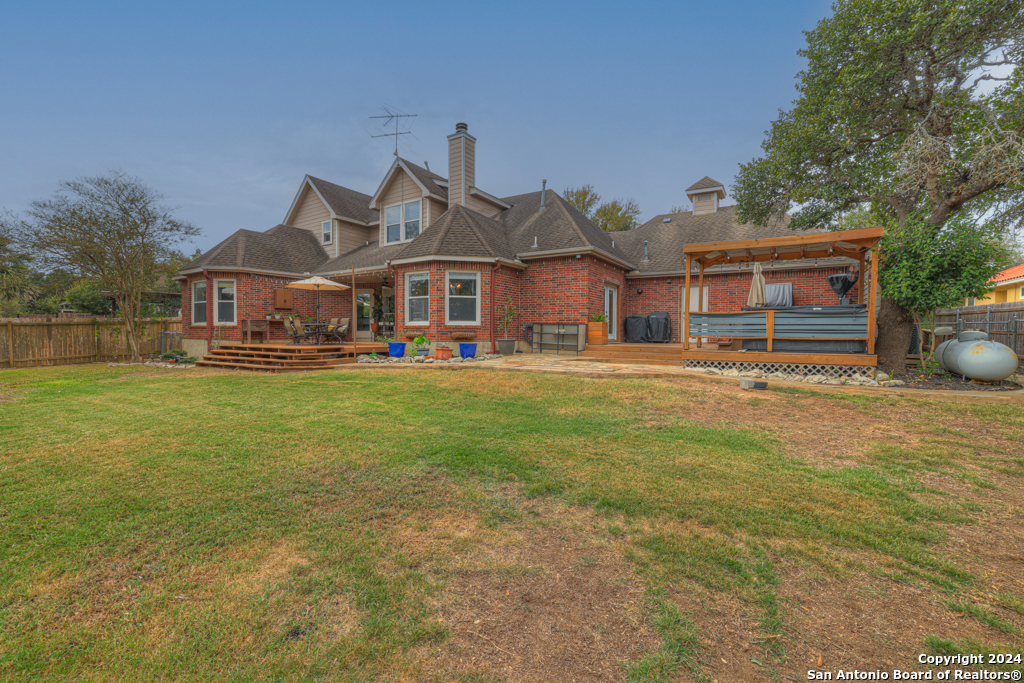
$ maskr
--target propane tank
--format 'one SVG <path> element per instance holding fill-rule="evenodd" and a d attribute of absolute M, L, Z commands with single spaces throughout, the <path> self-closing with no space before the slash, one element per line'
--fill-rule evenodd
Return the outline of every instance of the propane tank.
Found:
<path fill-rule="evenodd" d="M 936 357 L 941 367 L 952 374 L 957 374 L 980 381 L 993 382 L 1005 379 L 1016 372 L 1018 365 L 1018 358 L 1013 350 L 1003 344 L 989 340 L 986 333 L 978 331 L 966 331 L 959 334 L 956 339 L 943 342 L 936 350 Z"/>

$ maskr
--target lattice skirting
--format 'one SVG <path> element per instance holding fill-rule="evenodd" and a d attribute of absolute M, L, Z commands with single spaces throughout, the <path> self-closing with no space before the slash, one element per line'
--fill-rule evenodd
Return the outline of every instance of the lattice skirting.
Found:
<path fill-rule="evenodd" d="M 868 366 L 785 363 L 709 360 L 684 360 L 684 367 L 705 368 L 712 368 L 722 371 L 734 369 L 740 372 L 756 370 L 766 374 L 773 373 L 798 374 L 803 376 L 822 375 L 832 378 L 838 378 L 851 377 L 857 374 L 873 378 L 877 368 Z"/>

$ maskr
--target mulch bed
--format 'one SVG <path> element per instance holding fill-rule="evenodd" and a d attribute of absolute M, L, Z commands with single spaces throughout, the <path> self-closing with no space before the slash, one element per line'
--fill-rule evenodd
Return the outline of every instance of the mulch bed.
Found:
<path fill-rule="evenodd" d="M 983 383 L 968 379 L 964 380 L 959 376 L 951 375 L 940 371 L 929 376 L 921 374 L 915 371 L 910 371 L 903 374 L 897 374 L 893 378 L 906 382 L 906 386 L 899 388 L 915 389 L 966 391 L 984 391 L 988 392 L 1013 391 L 1022 388 L 1017 383 L 1008 379 L 997 383 Z"/>

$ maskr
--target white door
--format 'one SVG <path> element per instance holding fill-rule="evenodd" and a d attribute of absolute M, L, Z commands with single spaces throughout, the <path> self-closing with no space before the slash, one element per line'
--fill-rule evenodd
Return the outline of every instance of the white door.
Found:
<path fill-rule="evenodd" d="M 705 285 L 703 289 L 702 306 L 699 307 L 698 295 L 699 289 L 699 285 L 691 285 L 689 297 L 689 309 L 691 313 L 698 312 L 709 312 L 709 286 Z M 695 344 L 698 340 L 694 337 L 690 337 L 690 342 Z M 681 304 L 681 313 L 685 304 L 685 299 Z M 708 338 L 704 338 L 702 343 L 706 343 Z"/>
<path fill-rule="evenodd" d="M 615 341 L 617 338 L 617 320 L 618 316 L 617 305 L 617 299 L 618 289 L 612 286 L 605 286 L 604 291 L 604 312 L 608 325 L 608 337 L 609 341 Z"/>

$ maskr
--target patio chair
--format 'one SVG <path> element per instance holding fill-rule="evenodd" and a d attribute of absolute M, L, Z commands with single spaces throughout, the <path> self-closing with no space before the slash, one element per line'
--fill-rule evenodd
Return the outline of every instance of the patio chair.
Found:
<path fill-rule="evenodd" d="M 349 318 L 332 318 L 329 323 L 326 332 L 327 336 L 342 344 L 345 333 L 349 330 Z"/>
<path fill-rule="evenodd" d="M 301 344 L 302 336 L 296 329 L 289 317 L 283 317 L 282 322 L 284 327 L 285 333 L 292 337 L 291 344 Z"/>
<path fill-rule="evenodd" d="M 316 333 L 308 330 L 303 326 L 301 320 L 297 318 L 290 317 L 291 322 L 295 332 L 294 343 L 298 344 L 311 341 L 315 341 Z"/>

